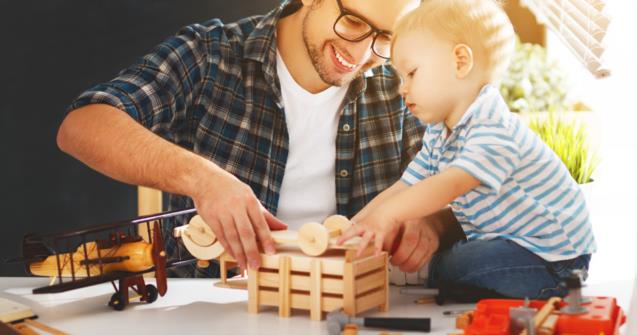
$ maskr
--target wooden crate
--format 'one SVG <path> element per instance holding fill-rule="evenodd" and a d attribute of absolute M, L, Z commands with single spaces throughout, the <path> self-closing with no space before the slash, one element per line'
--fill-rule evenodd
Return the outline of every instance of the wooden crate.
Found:
<path fill-rule="evenodd" d="M 355 258 L 355 250 L 328 250 L 324 255 L 315 257 L 305 255 L 294 247 L 279 246 L 276 255 L 261 255 L 262 267 L 258 270 L 248 270 L 249 313 L 259 313 L 259 306 L 278 306 L 279 317 L 289 317 L 292 309 L 309 310 L 311 320 L 322 320 L 325 313 L 341 308 L 348 314 L 353 316 L 376 307 L 383 311 L 388 311 L 388 285 L 387 254 L 383 252 L 379 256 L 375 256 L 373 250 L 369 249 L 359 258 Z"/>

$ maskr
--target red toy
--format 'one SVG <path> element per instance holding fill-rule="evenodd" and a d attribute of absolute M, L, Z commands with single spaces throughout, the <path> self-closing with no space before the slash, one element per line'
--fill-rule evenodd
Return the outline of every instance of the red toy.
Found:
<path fill-rule="evenodd" d="M 589 302 L 585 302 L 580 305 L 587 311 L 581 314 L 566 314 L 561 312 L 568 304 L 560 299 L 545 301 L 530 301 L 528 308 L 533 308 L 539 311 L 534 318 L 537 334 L 549 334 L 564 335 L 568 334 L 587 335 L 598 335 L 602 334 L 611 335 L 618 335 L 620 326 L 624 323 L 626 318 L 622 310 L 617 304 L 615 298 L 605 297 L 592 297 Z M 511 334 L 511 324 L 510 309 L 524 307 L 524 300 L 491 299 L 486 299 L 478 302 L 469 324 L 464 330 L 464 335 L 502 335 Z M 557 322 L 551 325 L 544 325 L 551 322 L 551 315 L 556 316 Z M 551 310 L 545 315 L 541 315 L 544 310 Z M 549 306 L 555 301 L 555 307 Z M 538 321 L 538 317 L 543 318 Z"/>
<path fill-rule="evenodd" d="M 485 299 L 478 302 L 475 311 L 467 312 L 457 318 L 456 327 L 464 330 L 464 335 L 504 335 L 508 334 L 537 335 L 619 335 L 619 328 L 626 321 L 626 317 L 614 298 L 610 297 L 591 297 L 583 298 L 581 293 L 583 273 L 579 270 L 575 270 L 563 283 L 569 291 L 569 295 L 563 300 L 558 297 L 551 298 L 547 301 L 536 300 L 532 301 L 525 300 Z"/>

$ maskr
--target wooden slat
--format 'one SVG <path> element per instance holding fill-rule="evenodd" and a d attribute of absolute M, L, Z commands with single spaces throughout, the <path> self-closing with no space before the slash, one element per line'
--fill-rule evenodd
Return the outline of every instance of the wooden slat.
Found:
<path fill-rule="evenodd" d="M 310 316 L 312 320 L 320 321 L 322 318 L 322 308 L 321 303 L 322 291 L 321 268 L 321 262 L 318 258 L 312 261 L 312 269 L 310 275 Z"/>
<path fill-rule="evenodd" d="M 370 246 L 364 250 L 361 255 L 357 257 L 356 255 L 358 251 L 358 249 L 349 249 L 345 251 L 345 261 L 348 262 L 353 262 L 359 259 L 363 259 L 373 255 L 375 253 L 375 249 L 374 246 Z"/>
<path fill-rule="evenodd" d="M 323 293 L 336 294 L 343 294 L 343 282 L 341 279 L 329 278 L 321 278 L 320 281 Z M 306 291 L 310 291 L 311 280 L 309 276 L 293 274 L 291 277 L 291 287 L 293 290 Z M 261 272 L 259 278 L 258 286 L 262 287 L 279 288 L 279 274 L 268 272 Z"/>
<path fill-rule="evenodd" d="M 252 269 L 248 269 L 248 312 L 252 314 L 258 314 L 259 310 L 260 300 L 259 288 L 258 284 L 259 276 L 259 272 Z"/>
<path fill-rule="evenodd" d="M 322 265 L 322 273 L 325 274 L 342 276 L 343 272 L 343 263 L 344 263 L 342 255 L 340 259 L 334 258 L 329 258 L 321 257 Z M 297 256 L 299 257 L 291 257 L 291 271 L 305 272 L 309 273 L 311 270 L 311 261 L 315 258 L 311 257 Z M 262 255 L 262 268 L 277 270 L 279 269 L 279 258 L 283 256 L 289 256 L 282 252 L 281 254 L 267 255 Z"/>
<path fill-rule="evenodd" d="M 279 280 L 280 284 L 279 289 L 279 317 L 289 317 L 291 313 L 290 299 L 291 291 L 290 279 L 291 275 L 290 266 L 290 256 L 284 256 L 279 258 Z"/>
<path fill-rule="evenodd" d="M 383 288 L 385 284 L 386 272 L 381 270 L 373 272 L 369 274 L 362 277 L 356 279 L 354 287 L 355 289 L 355 295 L 358 296 L 363 293 L 370 291 L 377 288 Z"/>
<path fill-rule="evenodd" d="M 366 311 L 372 308 L 381 306 L 385 301 L 385 290 L 380 290 L 357 298 L 355 304 L 356 313 L 360 314 L 361 313 Z"/>
<path fill-rule="evenodd" d="M 359 276 L 366 273 L 383 267 L 385 263 L 385 259 L 382 254 L 379 256 L 370 256 L 366 258 L 359 260 L 353 263 L 353 273 L 355 277 Z"/>
<path fill-rule="evenodd" d="M 310 296 L 306 294 L 292 293 L 290 297 L 291 299 L 291 308 L 298 309 L 309 310 L 310 300 Z M 322 312 L 330 312 L 336 309 L 339 309 L 343 307 L 343 300 L 335 297 L 327 297 L 321 297 Z M 278 293 L 273 291 L 267 291 L 261 290 L 259 293 L 259 300 L 261 305 L 268 306 L 278 306 Z"/>
<path fill-rule="evenodd" d="M 354 268 L 353 264 L 348 262 L 344 264 L 343 285 L 344 283 L 343 304 L 343 308 L 345 313 L 349 315 L 356 315 L 355 295 L 354 282 Z"/>
<path fill-rule="evenodd" d="M 383 287 L 385 299 L 384 297 L 384 304 L 380 306 L 380 311 L 383 312 L 388 312 L 389 310 L 389 273 L 388 269 L 389 263 L 389 257 L 387 253 L 385 253 L 384 256 L 384 261 L 383 272 L 385 276 L 384 279 Z"/>

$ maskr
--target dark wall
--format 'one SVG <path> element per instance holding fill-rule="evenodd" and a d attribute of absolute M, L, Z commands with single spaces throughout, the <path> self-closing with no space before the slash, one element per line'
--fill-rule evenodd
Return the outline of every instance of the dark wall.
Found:
<path fill-rule="evenodd" d="M 47 233 L 132 217 L 136 214 L 136 188 L 114 181 L 97 173 L 58 150 L 55 141 L 56 131 L 63 118 L 66 106 L 83 90 L 97 83 L 109 80 L 138 57 L 148 53 L 153 47 L 185 25 L 217 17 L 227 23 L 245 16 L 266 13 L 278 4 L 279 0 L 253 0 L 231 1 L 209 0 L 57 0 L 50 1 L 31 0 L 0 0 L 0 178 L 0 219 L 3 230 L 0 236 L 0 260 L 19 256 L 22 236 L 28 232 Z M 25 275 L 21 266 L 0 264 L 0 276 Z"/>

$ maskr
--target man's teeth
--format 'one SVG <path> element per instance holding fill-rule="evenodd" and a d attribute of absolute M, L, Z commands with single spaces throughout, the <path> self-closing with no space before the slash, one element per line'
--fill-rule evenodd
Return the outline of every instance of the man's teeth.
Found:
<path fill-rule="evenodd" d="M 341 64 L 342 65 L 351 69 L 353 69 L 357 66 L 347 62 L 335 49 L 334 51 L 337 59 Z"/>

